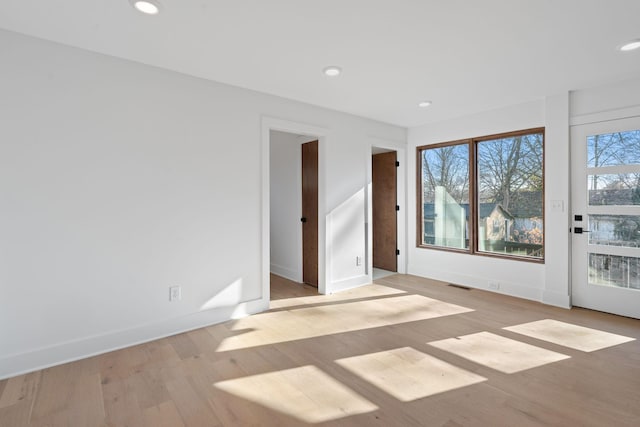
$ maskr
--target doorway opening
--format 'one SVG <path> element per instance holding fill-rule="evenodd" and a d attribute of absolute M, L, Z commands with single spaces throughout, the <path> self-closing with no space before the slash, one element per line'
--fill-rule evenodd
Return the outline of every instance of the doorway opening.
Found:
<path fill-rule="evenodd" d="M 375 280 L 398 272 L 398 257 L 399 253 L 398 236 L 398 215 L 400 207 L 398 203 L 398 170 L 399 165 L 397 151 L 391 149 L 372 147 L 371 164 L 371 197 L 372 247 L 372 278 Z"/>
<path fill-rule="evenodd" d="M 317 136 L 280 131 L 269 130 L 269 245 L 270 299 L 276 299 L 318 293 L 319 287 L 319 194 L 318 190 L 319 142 Z"/>

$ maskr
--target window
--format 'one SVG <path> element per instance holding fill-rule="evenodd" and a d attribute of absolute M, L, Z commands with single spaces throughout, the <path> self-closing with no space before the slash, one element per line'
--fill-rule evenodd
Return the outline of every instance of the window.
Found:
<path fill-rule="evenodd" d="M 470 153 L 468 144 L 449 144 L 442 146 L 435 146 L 421 152 L 423 177 L 422 182 L 422 227 L 421 234 L 423 243 L 436 246 L 459 249 L 465 249 L 469 246 L 467 221 L 469 202 L 469 163 Z"/>
<path fill-rule="evenodd" d="M 477 254 L 506 257 L 512 257 L 541 262 L 544 258 L 544 188 L 543 163 L 544 129 L 540 128 L 466 140 L 418 147 L 418 210 L 420 219 L 418 223 L 418 246 Z"/>

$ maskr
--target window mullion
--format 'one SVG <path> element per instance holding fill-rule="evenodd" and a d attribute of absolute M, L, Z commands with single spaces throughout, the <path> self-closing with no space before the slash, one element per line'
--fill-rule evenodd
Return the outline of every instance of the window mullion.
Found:
<path fill-rule="evenodd" d="M 469 169 L 470 179 L 469 191 L 470 207 L 470 214 L 469 212 L 470 220 L 470 250 L 471 254 L 475 254 L 478 250 L 478 217 L 477 212 L 478 206 L 477 187 L 478 189 L 477 181 L 478 183 L 477 170 L 477 143 L 474 139 L 469 141 L 470 161 Z"/>

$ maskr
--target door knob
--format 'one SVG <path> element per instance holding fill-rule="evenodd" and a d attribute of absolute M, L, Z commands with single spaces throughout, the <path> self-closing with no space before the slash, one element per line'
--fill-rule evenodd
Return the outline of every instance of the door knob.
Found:
<path fill-rule="evenodd" d="M 305 217 L 303 217 L 300 219 L 302 223 L 306 223 L 307 222 L 307 218 Z"/>

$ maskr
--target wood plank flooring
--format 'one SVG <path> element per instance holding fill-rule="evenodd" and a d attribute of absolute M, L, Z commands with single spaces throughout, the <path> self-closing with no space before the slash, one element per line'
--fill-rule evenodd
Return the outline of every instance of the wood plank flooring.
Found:
<path fill-rule="evenodd" d="M 284 426 L 292 425 L 371 426 L 640 426 L 640 321 L 582 309 L 565 310 L 497 294 L 451 287 L 444 283 L 406 275 L 395 275 L 376 280 L 373 285 L 329 296 L 318 295 L 316 289 L 272 276 L 272 307 L 270 311 L 67 364 L 0 381 L 0 427 L 39 426 Z M 527 353 L 532 363 L 523 365 L 511 355 L 533 346 L 536 350 Z M 495 357 L 473 357 L 473 350 L 483 351 Z M 591 329 L 598 345 L 588 343 Z"/>

